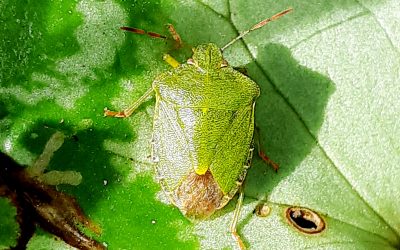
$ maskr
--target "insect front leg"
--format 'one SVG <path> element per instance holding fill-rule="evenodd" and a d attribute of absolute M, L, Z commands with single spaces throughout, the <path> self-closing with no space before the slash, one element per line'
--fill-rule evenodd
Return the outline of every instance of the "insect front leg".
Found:
<path fill-rule="evenodd" d="M 168 54 L 164 54 L 163 56 L 163 60 L 171 66 L 171 67 L 176 68 L 181 64 L 174 58 L 170 55 Z"/>
<path fill-rule="evenodd" d="M 259 129 L 256 125 L 255 132 L 255 143 L 256 141 L 257 151 L 259 156 L 263 161 L 269 165 L 276 171 L 279 169 L 279 165 L 269 158 L 262 149 L 261 136 L 259 130 Z"/>
<path fill-rule="evenodd" d="M 176 42 L 176 46 L 177 48 L 181 48 L 183 45 L 183 43 L 180 36 L 177 32 L 173 25 L 172 24 L 168 24 L 167 27 L 169 31 L 172 36 L 173 40 Z"/>
<path fill-rule="evenodd" d="M 109 108 L 104 108 L 104 116 L 108 116 L 112 117 L 123 118 L 129 117 L 143 102 L 145 102 L 148 97 L 153 93 L 153 89 L 151 88 L 147 90 L 145 94 L 144 94 L 128 108 L 121 111 L 111 111 L 107 109 Z"/>
<path fill-rule="evenodd" d="M 234 212 L 234 216 L 230 227 L 230 231 L 232 234 L 233 239 L 236 241 L 240 249 L 242 250 L 246 249 L 246 248 L 240 236 L 237 231 L 237 225 L 240 214 L 240 213 L 242 206 L 244 197 L 244 193 L 243 188 L 244 187 L 240 186 L 239 191 L 239 195 L 236 207 Z"/>

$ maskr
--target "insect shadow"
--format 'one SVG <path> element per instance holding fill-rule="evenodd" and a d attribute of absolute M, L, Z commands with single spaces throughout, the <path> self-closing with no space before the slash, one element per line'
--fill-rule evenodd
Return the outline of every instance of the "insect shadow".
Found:
<path fill-rule="evenodd" d="M 251 76 L 252 72 L 257 72 L 253 78 L 260 84 L 261 94 L 256 107 L 256 123 L 260 130 L 262 141 L 262 146 L 270 157 L 279 164 L 280 168 L 276 174 L 271 168 L 267 168 L 263 162 L 256 156 L 253 160 L 253 166 L 249 172 L 245 188 L 246 197 L 268 200 L 268 196 L 278 183 L 293 172 L 296 168 L 317 144 L 318 132 L 323 122 L 326 104 L 335 90 L 335 84 L 326 76 L 300 65 L 287 47 L 277 44 L 269 44 L 259 52 L 255 61 L 246 66 Z"/>

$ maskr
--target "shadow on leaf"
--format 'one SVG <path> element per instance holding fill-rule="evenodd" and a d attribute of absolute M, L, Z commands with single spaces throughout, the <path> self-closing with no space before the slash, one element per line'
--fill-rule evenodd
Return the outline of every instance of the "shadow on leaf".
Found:
<path fill-rule="evenodd" d="M 289 49 L 281 45 L 275 44 L 270 44 L 258 53 L 257 62 L 251 63 L 248 68 L 261 67 L 262 74 L 268 79 L 269 83 L 263 80 L 258 81 L 262 90 L 262 94 L 257 103 L 256 110 L 256 122 L 260 129 L 264 149 L 271 159 L 279 164 L 280 168 L 277 174 L 267 167 L 258 157 L 254 157 L 253 167 L 249 172 L 246 184 L 246 194 L 251 197 L 256 197 L 260 199 L 266 199 L 276 185 L 293 171 L 303 160 L 317 144 L 318 131 L 323 123 L 325 108 L 330 96 L 335 90 L 335 84 L 328 78 L 299 64 L 293 57 Z"/>

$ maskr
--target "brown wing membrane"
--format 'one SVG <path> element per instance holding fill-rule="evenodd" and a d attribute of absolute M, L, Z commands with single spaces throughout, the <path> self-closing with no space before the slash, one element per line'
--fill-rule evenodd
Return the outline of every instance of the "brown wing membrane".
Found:
<path fill-rule="evenodd" d="M 192 219 L 203 219 L 208 217 L 216 211 L 220 206 L 224 195 L 218 185 L 215 181 L 210 171 L 208 171 L 203 175 L 198 175 L 194 171 L 190 173 L 176 190 L 174 193 L 174 199 L 177 205 L 185 216 Z"/>

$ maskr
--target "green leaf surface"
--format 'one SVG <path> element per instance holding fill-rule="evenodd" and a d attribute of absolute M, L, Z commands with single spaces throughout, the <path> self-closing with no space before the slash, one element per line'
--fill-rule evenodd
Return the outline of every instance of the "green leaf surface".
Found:
<path fill-rule="evenodd" d="M 231 65 L 245 67 L 250 77 L 260 85 L 262 92 L 256 107 L 256 122 L 261 131 L 262 145 L 268 156 L 281 166 L 277 174 L 255 156 L 245 184 L 245 199 L 238 230 L 251 249 L 386 249 L 400 247 L 400 142 L 400 22 L 400 6 L 396 0 L 282 1 L 210 1 L 92 1 L 15 1 L 5 0 L 0 2 L 0 148 L 22 164 L 31 165 L 43 150 L 45 143 L 56 130 L 69 136 L 52 158 L 48 170 L 72 170 L 80 172 L 83 178 L 79 186 L 61 185 L 59 189 L 74 195 L 88 217 L 102 228 L 102 234 L 96 238 L 112 249 L 207 249 L 238 248 L 229 233 L 235 202 L 231 202 L 209 220 L 194 225 L 182 216 L 179 211 L 168 203 L 153 176 L 154 167 L 149 159 L 154 99 L 145 103 L 128 119 L 103 118 L 103 108 L 123 109 L 143 94 L 158 74 L 170 68 L 160 59 L 167 51 L 183 63 L 190 55 L 189 49 L 175 50 L 170 42 L 119 31 L 119 26 L 131 26 L 168 35 L 165 24 L 173 24 L 185 43 L 191 46 L 211 42 L 221 47 L 241 32 L 259 21 L 291 6 L 294 12 L 250 34 L 224 51 L 225 58 Z M 307 208 L 317 212 L 327 224 L 321 233 L 312 235 L 300 232 L 289 223 L 285 215 L 286 208 L 294 206 Z M 52 243 L 52 235 L 38 231 L 29 244 L 32 249 L 49 246 L 62 250 L 62 243 Z M 15 228 L 14 224 L 4 219 L 3 211 L 12 211 L 8 202 L 0 202 L 1 228 Z M 258 217 L 253 212 L 259 202 L 265 202 L 272 209 L 268 217 Z M 0 247 L 15 244 L 15 233 L 0 234 Z M 14 218 L 15 212 L 9 212 L 9 217 Z"/>
<path fill-rule="evenodd" d="M 7 249 L 11 246 L 15 246 L 17 237 L 18 235 L 18 225 L 14 218 L 15 218 L 16 214 L 16 209 L 11 205 L 9 201 L 3 198 L 0 198 L 0 219 L 1 223 L 0 232 L 0 249 Z"/>

